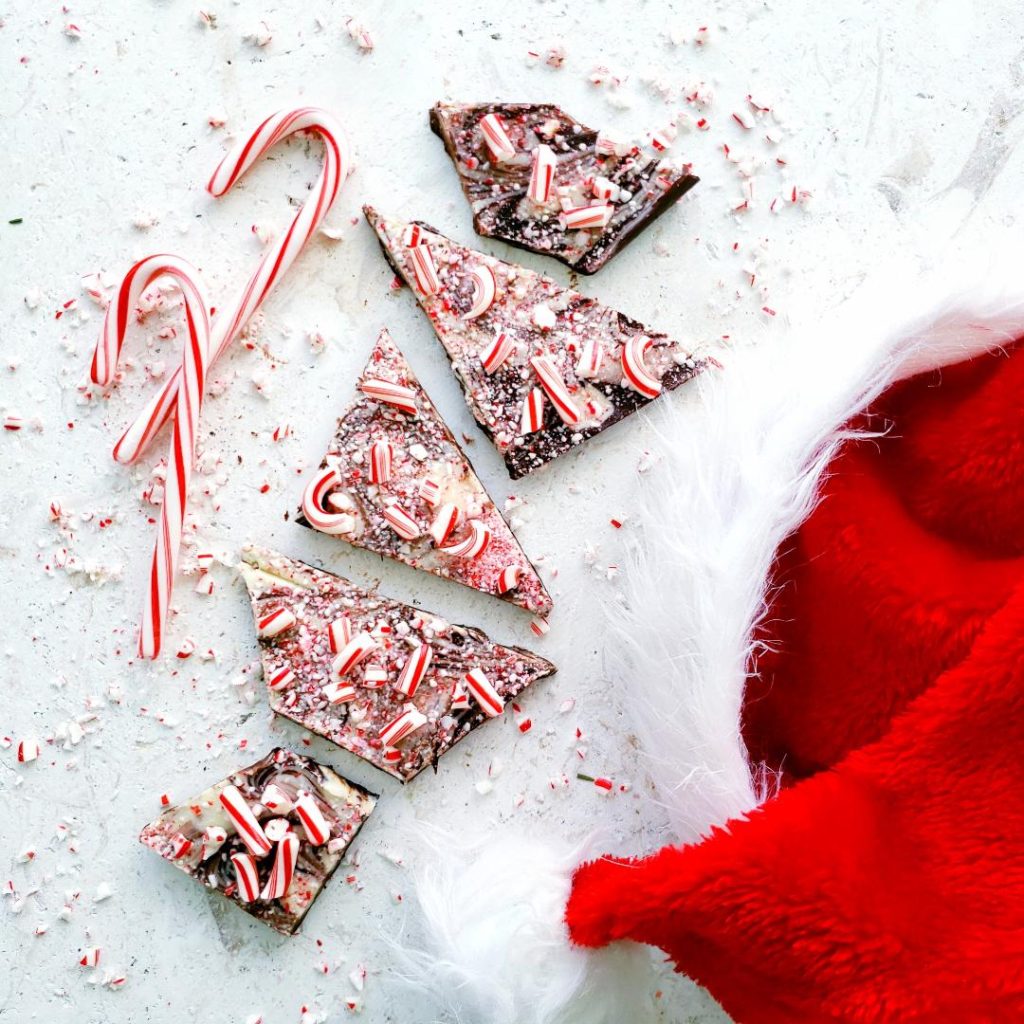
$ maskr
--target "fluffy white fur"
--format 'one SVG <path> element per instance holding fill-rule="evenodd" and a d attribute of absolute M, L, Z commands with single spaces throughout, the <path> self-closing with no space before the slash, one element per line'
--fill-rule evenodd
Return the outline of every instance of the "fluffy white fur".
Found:
<path fill-rule="evenodd" d="M 764 612 L 774 551 L 811 510 L 823 471 L 844 437 L 842 425 L 893 380 L 975 355 L 1024 334 L 1024 285 L 1016 246 L 981 259 L 967 256 L 927 275 L 887 269 L 842 307 L 815 324 L 723 358 L 723 370 L 706 375 L 688 400 L 661 400 L 652 415 L 660 436 L 662 461 L 646 478 L 642 502 L 647 517 L 632 557 L 623 607 L 609 616 L 609 630 L 620 630 L 624 642 L 607 644 L 615 685 L 635 690 L 631 704 L 646 766 L 681 843 L 690 842 L 754 807 L 771 789 L 748 762 L 738 726 L 753 626 Z M 648 1020 L 645 1010 L 627 1004 L 643 989 L 628 972 L 646 970 L 649 962 L 629 948 L 590 954 L 569 946 L 562 918 L 570 875 L 583 851 L 518 838 L 510 831 L 489 836 L 455 858 L 447 842 L 436 856 L 425 854 L 416 890 L 423 916 L 419 952 L 405 952 L 409 981 L 440 993 L 445 1019 L 474 1024 L 565 1024 Z M 510 862 L 523 866 L 513 873 L 501 869 Z"/>

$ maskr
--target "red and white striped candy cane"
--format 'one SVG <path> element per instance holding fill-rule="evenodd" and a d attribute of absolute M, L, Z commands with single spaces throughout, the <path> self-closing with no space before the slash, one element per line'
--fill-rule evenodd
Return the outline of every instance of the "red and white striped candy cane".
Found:
<path fill-rule="evenodd" d="M 333 115 L 320 108 L 302 107 L 272 114 L 246 139 L 242 141 L 222 159 L 207 185 L 208 191 L 217 198 L 227 193 L 255 162 L 280 141 L 295 132 L 308 131 L 318 134 L 325 144 L 324 165 L 310 197 L 296 215 L 288 229 L 269 246 L 251 277 L 232 302 L 224 306 L 213 327 L 211 343 L 211 363 L 221 356 L 290 267 L 303 248 L 320 227 L 352 165 L 351 154 L 343 131 Z M 171 416 L 181 378 L 180 371 L 172 375 L 135 421 L 131 424 L 114 448 L 114 458 L 123 463 L 132 463 L 144 452 L 156 434 Z M 109 348 L 100 358 L 100 367 L 115 361 Z"/>
<path fill-rule="evenodd" d="M 207 302 L 195 268 L 175 255 L 159 254 L 140 260 L 128 271 L 115 298 L 108 307 L 91 367 L 91 378 L 99 384 L 109 384 L 113 378 L 130 319 L 144 290 L 159 278 L 167 276 L 175 279 L 182 291 L 188 333 L 180 370 L 175 375 L 181 386 L 176 386 L 170 408 L 176 410 L 168 457 L 168 468 L 139 639 L 139 655 L 145 658 L 155 658 L 160 652 L 166 616 L 176 570 L 185 514 L 188 487 L 195 457 L 199 418 L 211 356 L 211 337 Z"/>

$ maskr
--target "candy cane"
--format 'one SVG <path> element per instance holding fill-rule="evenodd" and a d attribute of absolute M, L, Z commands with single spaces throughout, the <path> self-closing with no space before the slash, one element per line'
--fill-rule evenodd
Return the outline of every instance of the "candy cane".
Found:
<path fill-rule="evenodd" d="M 294 627 L 297 622 L 295 615 L 288 609 L 279 607 L 261 616 L 257 623 L 257 631 L 259 636 L 263 638 L 272 638 Z"/>
<path fill-rule="evenodd" d="M 573 208 L 562 212 L 559 216 L 559 220 L 565 230 L 578 229 L 603 228 L 607 226 L 614 211 L 612 206 L 606 204 Z"/>
<path fill-rule="evenodd" d="M 493 271 L 489 266 L 483 265 L 472 270 L 470 276 L 473 283 L 473 296 L 470 309 L 463 316 L 464 320 L 476 319 L 485 313 L 495 301 L 497 285 L 495 276 Z"/>
<path fill-rule="evenodd" d="M 246 853 L 235 853 L 230 858 L 235 871 L 239 899 L 245 902 L 251 902 L 259 896 L 259 879 L 255 861 L 251 855 Z"/>
<path fill-rule="evenodd" d="M 380 730 L 379 739 L 385 747 L 392 747 L 427 723 L 427 718 L 412 705 L 408 705 L 403 712 Z"/>
<path fill-rule="evenodd" d="M 313 528 L 330 535 L 347 535 L 354 532 L 358 524 L 354 514 L 354 504 L 351 510 L 337 511 L 330 511 L 325 507 L 328 496 L 328 492 L 342 483 L 339 473 L 332 467 L 328 466 L 321 470 L 308 484 L 303 494 L 302 507 L 303 515 Z M 339 495 L 331 495 L 331 500 L 335 499 Z"/>
<path fill-rule="evenodd" d="M 661 382 L 649 372 L 644 362 L 644 357 L 652 345 L 652 341 L 640 335 L 634 335 L 623 346 L 621 360 L 624 377 L 630 386 L 644 396 L 652 399 L 658 396 L 662 389 Z"/>
<path fill-rule="evenodd" d="M 156 658 L 160 651 L 165 621 L 177 564 L 184 521 L 188 487 L 195 458 L 199 418 L 211 353 L 211 340 L 207 301 L 194 268 L 179 257 L 159 253 L 139 261 L 127 272 L 115 298 L 108 307 L 91 366 L 91 377 L 98 384 L 109 384 L 113 379 L 131 316 L 143 292 L 157 279 L 168 275 L 177 281 L 183 295 L 188 336 L 179 373 L 180 386 L 176 387 L 169 408 L 176 411 L 168 458 L 168 469 L 139 640 L 139 655 L 145 658 Z"/>
<path fill-rule="evenodd" d="M 504 702 L 501 696 L 488 679 L 481 669 L 475 668 L 465 674 L 464 679 L 469 691 L 481 709 L 489 717 L 495 717 L 501 714 L 504 709 Z"/>
<path fill-rule="evenodd" d="M 456 526 L 460 517 L 460 511 L 454 503 L 446 503 L 441 505 L 429 530 L 431 537 L 436 545 L 442 546 Z"/>
<path fill-rule="evenodd" d="M 551 400 L 559 416 L 567 426 L 577 426 L 582 418 L 560 373 L 550 358 L 546 356 L 536 356 L 530 359 L 530 364 L 537 376 L 545 392 Z"/>
<path fill-rule="evenodd" d="M 384 484 L 390 480 L 392 472 L 394 453 L 393 446 L 387 441 L 375 441 L 370 447 L 370 482 L 376 484 Z"/>
<path fill-rule="evenodd" d="M 348 617 L 343 615 L 328 625 L 328 641 L 330 650 L 334 654 L 338 654 L 352 638 L 352 632 L 351 623 Z"/>
<path fill-rule="evenodd" d="M 320 108 L 302 107 L 277 113 L 266 119 L 249 138 L 242 141 L 222 159 L 207 185 L 208 190 L 215 198 L 226 194 L 255 162 L 285 137 L 300 131 L 311 131 L 319 135 L 325 143 L 324 165 L 310 197 L 296 215 L 288 229 L 266 250 L 253 274 L 232 302 L 224 306 L 214 325 L 210 345 L 211 363 L 220 358 L 320 227 L 351 167 L 351 154 L 343 131 L 333 116 Z M 176 371 L 119 440 L 112 453 L 117 461 L 130 464 L 144 452 L 156 434 L 172 415 L 182 372 Z M 108 346 L 99 361 L 100 369 L 115 361 Z"/>
<path fill-rule="evenodd" d="M 408 657 L 395 684 L 398 691 L 408 698 L 412 698 L 426 674 L 432 659 L 432 650 L 429 644 L 421 643 Z"/>
<path fill-rule="evenodd" d="M 332 663 L 332 675 L 338 681 L 369 655 L 379 644 L 365 631 L 354 636 L 342 649 Z"/>
<path fill-rule="evenodd" d="M 268 880 L 260 896 L 262 900 L 282 899 L 287 893 L 291 884 L 299 849 L 299 838 L 293 833 L 288 833 L 278 842 L 273 866 Z"/>
<path fill-rule="evenodd" d="M 513 339 L 504 332 L 498 332 L 493 340 L 480 351 L 480 358 L 484 369 L 487 374 L 492 374 L 504 364 L 512 354 L 515 347 Z"/>
<path fill-rule="evenodd" d="M 233 822 L 240 837 L 253 855 L 262 857 L 270 852 L 271 847 L 255 815 L 236 785 L 228 785 L 220 794 L 219 798 L 223 807 Z"/>
<path fill-rule="evenodd" d="M 471 520 L 468 524 L 470 528 L 470 534 L 461 541 L 445 546 L 439 546 L 438 550 L 453 557 L 474 559 L 480 556 L 487 547 L 492 537 L 490 529 L 477 520 Z"/>
<path fill-rule="evenodd" d="M 412 416 L 417 415 L 416 393 L 414 389 L 377 378 L 366 378 L 358 385 L 360 390 L 368 397 L 378 402 L 391 405 Z"/>
<path fill-rule="evenodd" d="M 518 585 L 521 574 L 521 568 L 514 565 L 509 565 L 503 569 L 499 577 L 497 587 L 498 593 L 503 594 L 507 593 L 516 588 Z"/>
<path fill-rule="evenodd" d="M 540 144 L 535 148 L 531 176 L 527 192 L 528 198 L 539 204 L 543 204 L 549 201 L 552 190 L 556 160 L 554 153 L 548 145 Z"/>
<path fill-rule="evenodd" d="M 516 151 L 514 145 L 509 137 L 499 116 L 493 113 L 489 113 L 480 119 L 480 129 L 487 147 L 495 161 L 501 162 L 511 160 L 515 155 Z"/>
<path fill-rule="evenodd" d="M 295 812 L 299 819 L 312 846 L 322 845 L 330 836 L 330 827 L 325 819 L 315 798 L 310 792 L 303 790 L 297 794 L 295 805 Z"/>

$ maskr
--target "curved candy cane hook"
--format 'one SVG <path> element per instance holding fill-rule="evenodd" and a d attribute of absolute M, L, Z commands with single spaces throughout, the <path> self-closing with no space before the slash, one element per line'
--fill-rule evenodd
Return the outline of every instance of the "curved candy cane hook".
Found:
<path fill-rule="evenodd" d="M 131 315 L 144 291 L 158 278 L 168 276 L 177 280 L 183 294 L 188 335 L 172 403 L 175 413 L 168 458 L 168 468 L 139 639 L 139 656 L 153 659 L 159 654 L 167 609 L 172 591 L 185 515 L 188 487 L 195 458 L 199 418 L 211 354 L 211 336 L 207 301 L 197 272 L 191 264 L 173 255 L 159 254 L 142 259 L 128 271 L 115 298 L 108 307 L 91 368 L 91 377 L 97 384 L 108 384 L 113 378 Z"/>
<path fill-rule="evenodd" d="M 311 195 L 295 216 L 289 228 L 266 249 L 255 271 L 232 303 L 225 306 L 214 324 L 211 346 L 211 361 L 220 358 L 320 226 L 351 169 L 351 155 L 344 132 L 333 116 L 321 108 L 303 107 L 277 113 L 268 118 L 246 139 L 224 157 L 209 181 L 207 189 L 215 198 L 225 194 L 263 154 L 287 136 L 305 130 L 315 132 L 324 140 L 325 148 L 323 168 Z M 139 457 L 172 413 L 181 375 L 181 370 L 175 372 L 115 445 L 113 457 L 121 463 L 131 463 Z"/>

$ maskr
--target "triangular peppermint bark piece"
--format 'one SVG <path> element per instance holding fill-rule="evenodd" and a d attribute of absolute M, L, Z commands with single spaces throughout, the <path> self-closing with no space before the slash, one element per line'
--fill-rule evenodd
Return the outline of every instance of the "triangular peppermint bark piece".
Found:
<path fill-rule="evenodd" d="M 471 731 L 502 712 L 506 704 L 534 681 L 552 674 L 556 668 L 546 660 L 520 648 L 497 645 L 479 630 L 450 623 L 435 615 L 370 592 L 341 577 L 264 549 L 248 547 L 243 552 L 240 570 L 251 596 L 271 708 L 405 782 L 416 776 Z"/>
<path fill-rule="evenodd" d="M 306 488 L 297 521 L 361 547 L 509 601 L 541 617 L 549 613 L 553 603 L 539 576 L 405 359 L 386 331 L 382 331 L 358 383 L 358 396 L 342 416 L 323 463 Z"/>
<path fill-rule="evenodd" d="M 239 770 L 187 801 L 170 807 L 141 831 L 140 841 L 209 889 L 216 890 L 256 918 L 285 935 L 294 933 L 376 804 L 376 796 L 336 774 L 329 766 L 279 747 L 254 764 Z"/>
<path fill-rule="evenodd" d="M 551 278 L 459 245 L 421 222 L 409 223 L 384 217 L 370 207 L 363 207 L 390 263 L 413 289 L 451 361 L 473 414 L 500 451 L 514 480 L 566 452 L 694 376 L 705 365 L 687 347 L 578 292 L 560 287 Z"/>
<path fill-rule="evenodd" d="M 455 105 L 439 103 L 430 112 L 430 126 L 442 140 L 456 168 L 479 234 L 560 260 L 582 274 L 593 274 L 698 182 L 688 164 L 668 153 L 677 133 L 673 124 L 655 133 L 643 147 L 588 128 L 553 104 L 501 104 Z"/>

